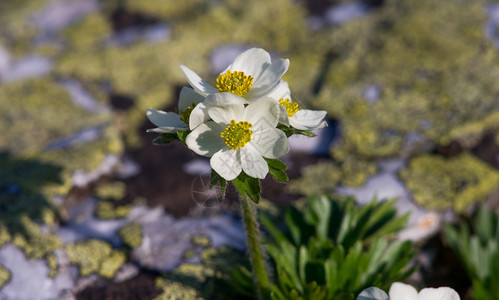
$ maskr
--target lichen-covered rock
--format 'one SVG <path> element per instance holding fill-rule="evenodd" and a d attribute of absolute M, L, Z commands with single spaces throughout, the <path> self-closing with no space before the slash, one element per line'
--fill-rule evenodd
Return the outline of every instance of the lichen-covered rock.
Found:
<path fill-rule="evenodd" d="M 408 188 L 411 192 L 416 203 L 427 209 L 435 209 L 439 210 L 452 209 L 461 212 L 474 203 L 482 202 L 489 195 L 498 189 L 499 185 L 499 172 L 473 156 L 464 152 L 459 156 L 447 159 L 436 155 L 425 155 L 413 158 L 410 162 L 408 167 L 400 171 L 400 176 Z"/>
<path fill-rule="evenodd" d="M 6 282 L 8 282 L 11 277 L 10 272 L 6 269 L 4 267 L 0 266 L 0 288 L 4 286 Z"/>
<path fill-rule="evenodd" d="M 92 239 L 85 241 L 66 245 L 65 248 L 70 262 L 78 266 L 80 271 L 81 276 L 88 276 L 95 273 L 104 277 L 109 278 L 113 277 L 115 273 L 125 261 L 125 254 L 117 250 L 112 249 L 111 245 L 101 240 Z"/>
<path fill-rule="evenodd" d="M 377 169 L 375 164 L 366 161 L 349 159 L 340 164 L 333 162 L 323 162 L 303 168 L 302 173 L 302 177 L 291 181 L 288 188 L 290 192 L 303 194 L 304 195 L 317 195 L 325 193 L 331 193 L 337 186 L 341 185 L 351 187 L 357 187 L 362 185 L 367 178 L 375 173 Z"/>
<path fill-rule="evenodd" d="M 96 215 L 99 219 L 114 219 L 125 218 L 129 213 L 131 209 L 131 205 L 116 205 L 111 202 L 107 201 L 100 201 L 97 206 L 96 213 L 95 211 Z"/>
<path fill-rule="evenodd" d="M 143 237 L 142 228 L 140 224 L 135 222 L 132 222 L 120 228 L 118 232 L 119 235 L 124 244 L 128 246 L 133 249 L 139 247 L 142 243 Z"/>
<path fill-rule="evenodd" d="M 247 265 L 247 259 L 243 253 L 227 247 L 209 248 L 201 253 L 202 260 L 201 264 L 183 264 L 171 272 L 167 273 L 157 281 L 157 285 L 163 290 L 162 294 L 156 298 L 156 300 L 177 299 L 211 299 L 215 294 L 218 299 L 229 299 L 224 295 L 223 291 L 217 288 L 216 281 L 224 277 L 225 274 L 236 265 Z"/>

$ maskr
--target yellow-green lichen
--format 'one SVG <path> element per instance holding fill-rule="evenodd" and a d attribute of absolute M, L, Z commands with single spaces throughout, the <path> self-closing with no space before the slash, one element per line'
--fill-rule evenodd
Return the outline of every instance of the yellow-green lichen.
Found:
<path fill-rule="evenodd" d="M 120 181 L 115 181 L 117 182 L 106 183 L 97 187 L 95 193 L 100 199 L 113 200 L 122 200 L 126 193 L 126 187 L 125 183 Z"/>
<path fill-rule="evenodd" d="M 194 235 L 192 236 L 191 237 L 191 242 L 194 246 L 205 247 L 209 247 L 211 243 L 209 236 L 203 235 Z"/>
<path fill-rule="evenodd" d="M 5 268 L 2 266 L 0 266 L 0 288 L 1 288 L 10 280 L 11 276 L 10 271 Z"/>
<path fill-rule="evenodd" d="M 401 170 L 400 176 L 410 191 L 416 203 L 427 209 L 452 209 L 461 212 L 474 203 L 480 202 L 493 192 L 497 190 L 499 186 L 499 172 L 471 155 L 465 153 L 455 157 L 447 159 L 436 155 L 425 155 L 414 158 L 410 162 L 408 168 Z"/>
<path fill-rule="evenodd" d="M 357 160 L 350 158 L 348 158 L 340 164 L 333 162 L 321 162 L 315 165 L 307 166 L 302 170 L 302 176 L 299 178 L 291 181 L 288 190 L 293 193 L 298 193 L 306 195 L 316 195 L 326 193 L 331 193 L 337 186 L 342 185 L 352 187 L 357 187 L 362 185 L 368 177 L 374 174 L 377 169 L 375 164 L 367 161 Z"/>
<path fill-rule="evenodd" d="M 81 276 L 88 276 L 91 274 L 97 274 L 110 279 L 124 262 L 125 262 L 126 258 L 124 254 L 120 251 L 112 249 L 110 244 L 101 240 L 92 239 L 85 241 L 66 245 L 65 247 L 70 263 L 77 265 L 79 268 Z"/>
<path fill-rule="evenodd" d="M 118 232 L 119 235 L 124 244 L 133 249 L 138 247 L 142 244 L 143 234 L 142 228 L 140 224 L 135 222 L 126 225 L 120 228 Z"/>
<path fill-rule="evenodd" d="M 66 38 L 71 48 L 85 49 L 93 46 L 97 46 L 97 43 L 102 41 L 111 34 L 111 27 L 108 21 L 106 20 L 104 15 L 99 13 L 93 13 L 95 14 L 90 14 L 72 26 L 64 30 L 63 34 Z"/>
<path fill-rule="evenodd" d="M 100 201 L 97 206 L 95 213 L 98 218 L 103 219 L 110 219 L 125 218 L 130 213 L 131 207 L 130 205 L 116 205 L 111 202 L 107 201 Z"/>
<path fill-rule="evenodd" d="M 238 251 L 225 247 L 218 248 L 211 248 L 203 251 L 201 255 L 202 263 L 197 265 L 191 264 L 184 264 L 173 271 L 164 275 L 156 281 L 157 286 L 163 290 L 162 294 L 156 298 L 156 300 L 175 299 L 210 299 L 216 295 L 218 299 L 229 299 L 224 296 L 221 290 L 217 289 L 216 285 L 216 281 L 224 276 L 228 270 L 232 268 L 239 263 L 246 264 L 244 255 Z"/>

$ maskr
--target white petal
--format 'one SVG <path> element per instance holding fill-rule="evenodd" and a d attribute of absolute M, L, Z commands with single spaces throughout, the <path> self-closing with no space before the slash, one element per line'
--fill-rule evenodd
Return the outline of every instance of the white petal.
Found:
<path fill-rule="evenodd" d="M 387 300 L 389 299 L 387 294 L 382 290 L 376 287 L 371 287 L 366 289 L 365 289 L 358 295 L 357 300 Z"/>
<path fill-rule="evenodd" d="M 210 106 L 225 106 L 234 105 L 244 107 L 244 105 L 249 103 L 247 100 L 243 98 L 229 92 L 225 92 L 221 93 L 218 93 L 210 95 L 206 98 L 205 103 Z"/>
<path fill-rule="evenodd" d="M 418 300 L 418 294 L 416 289 L 410 285 L 405 284 L 398 282 L 396 282 L 391 285 L 389 292 L 389 295 L 390 299 L 401 300 Z"/>
<path fill-rule="evenodd" d="M 245 107 L 244 109 L 244 104 L 240 103 L 230 102 L 231 104 L 220 106 L 210 106 L 207 111 L 212 120 L 219 123 L 229 124 L 231 120 L 235 120 L 237 122 L 243 120 L 244 113 Z M 224 93 L 220 94 L 215 94 L 216 98 L 225 99 L 230 99 L 234 97 L 239 97 L 230 93 Z"/>
<path fill-rule="evenodd" d="M 203 156 L 210 157 L 220 150 L 228 148 L 225 143 L 223 139 L 220 137 L 220 133 L 224 130 L 224 127 L 217 124 L 217 123 L 210 121 L 198 125 L 186 138 L 186 143 L 187 147 L 196 153 Z"/>
<path fill-rule="evenodd" d="M 287 70 L 289 66 L 289 59 L 280 59 L 270 64 L 272 65 L 265 69 L 261 76 L 255 79 L 251 89 L 245 96 L 245 98 L 250 99 L 257 99 L 266 95 L 272 92 L 276 88 L 277 88 L 283 75 Z"/>
<path fill-rule="evenodd" d="M 180 115 L 176 113 L 170 112 L 166 112 L 149 108 L 147 112 L 147 116 L 150 121 L 155 125 L 158 127 L 173 128 L 182 128 L 186 127 L 186 124 L 182 121 L 180 119 Z"/>
<path fill-rule="evenodd" d="M 181 127 L 183 128 L 177 127 L 156 127 L 158 128 L 147 129 L 146 132 L 165 133 L 175 133 L 178 131 L 186 131 L 189 129 L 186 127 Z"/>
<path fill-rule="evenodd" d="M 216 93 L 220 92 L 216 88 L 212 86 L 208 83 L 201 79 L 196 73 L 185 66 L 181 65 L 180 66 L 186 78 L 186 79 L 196 92 L 205 97 L 210 94 Z"/>
<path fill-rule="evenodd" d="M 458 293 L 454 290 L 448 287 L 442 287 L 438 288 L 425 288 L 420 291 L 418 297 L 419 295 L 419 300 L 460 300 Z"/>
<path fill-rule="evenodd" d="M 204 97 L 194 91 L 194 89 L 187 87 L 183 87 L 180 92 L 179 99 L 178 109 L 180 110 L 184 110 L 188 107 L 192 105 L 192 103 L 198 104 L 204 100 Z"/>
<path fill-rule="evenodd" d="M 208 107 L 205 103 L 199 103 L 192 111 L 189 118 L 189 127 L 192 131 L 193 130 L 202 123 L 203 123 L 209 120 L 210 118 L 207 111 Z"/>
<path fill-rule="evenodd" d="M 318 110 L 310 110 L 302 109 L 297 112 L 291 117 L 289 119 L 291 126 L 297 129 L 304 130 L 312 130 L 316 129 L 321 128 L 327 125 L 324 120 L 327 113 L 326 111 Z"/>
<path fill-rule="evenodd" d="M 251 75 L 255 79 L 261 76 L 262 72 L 271 65 L 271 59 L 270 54 L 266 51 L 260 48 L 252 48 L 242 53 L 235 58 L 233 62 L 226 70 L 237 71 L 243 72 L 247 75 Z"/>
<path fill-rule="evenodd" d="M 291 95 L 288 83 L 285 81 L 281 80 L 275 89 L 269 94 L 266 96 L 278 101 L 281 99 L 287 99 L 291 100 Z"/>
<path fill-rule="evenodd" d="M 268 166 L 266 162 L 258 152 L 249 144 L 244 147 L 240 149 L 240 156 L 242 168 L 245 173 L 250 176 L 255 178 L 264 179 L 269 171 Z"/>
<path fill-rule="evenodd" d="M 247 121 L 253 124 L 253 130 L 258 130 L 258 128 L 262 126 L 271 127 L 276 127 L 278 122 L 279 114 L 279 110 L 278 105 L 273 99 L 269 98 L 262 98 L 258 100 L 251 103 L 245 108 L 243 117 L 245 121 Z"/>
<path fill-rule="evenodd" d="M 241 173 L 242 167 L 238 155 L 237 156 L 238 151 L 230 149 L 224 149 L 214 154 L 210 160 L 210 164 L 213 170 L 215 170 L 220 176 L 229 181 L 234 179 Z"/>
<path fill-rule="evenodd" d="M 248 144 L 255 148 L 258 153 L 263 157 L 275 159 L 281 157 L 289 152 L 289 144 L 287 136 L 282 131 L 275 128 L 267 127 L 261 127 L 258 131 L 254 131 L 252 139 Z"/>
<path fill-rule="evenodd" d="M 287 114 L 287 111 L 285 107 L 281 105 L 278 105 L 279 109 L 279 123 L 283 124 L 284 125 L 289 127 L 290 125 L 289 118 Z"/>

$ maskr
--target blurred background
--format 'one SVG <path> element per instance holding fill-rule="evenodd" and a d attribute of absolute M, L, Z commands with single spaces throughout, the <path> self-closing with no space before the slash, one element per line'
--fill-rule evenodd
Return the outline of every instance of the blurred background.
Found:
<path fill-rule="evenodd" d="M 175 299 L 175 291 L 184 289 L 194 299 L 201 290 L 214 293 L 209 278 L 244 255 L 244 230 L 238 215 L 237 195 L 230 191 L 224 200 L 216 190 L 209 190 L 209 161 L 193 154 L 181 144 L 153 146 L 156 135 L 145 130 L 154 127 L 145 117 L 148 108 L 176 111 L 179 90 L 188 84 L 178 66 L 184 64 L 210 82 L 240 53 L 254 46 L 268 50 L 274 59 L 289 58 L 291 64 L 283 79 L 289 82 L 293 94 L 305 108 L 326 110 L 329 124 L 316 138 L 292 137 L 290 154 L 283 158 L 289 168 L 290 184 L 283 185 L 268 178 L 264 181 L 262 210 L 276 217 L 289 203 L 298 203 L 315 194 L 353 195 L 360 206 L 376 199 L 399 198 L 395 205 L 400 215 L 410 211 L 408 226 L 398 237 L 419 243 L 421 269 L 410 281 L 425 287 L 431 283 L 452 286 L 465 298 L 472 283 L 441 237 L 440 224 L 471 216 L 483 202 L 499 208 L 499 92 L 498 35 L 499 6 L 492 1 L 298 0 L 216 0 L 0 0 L 0 188 L 0 298 L 7 299 Z"/>

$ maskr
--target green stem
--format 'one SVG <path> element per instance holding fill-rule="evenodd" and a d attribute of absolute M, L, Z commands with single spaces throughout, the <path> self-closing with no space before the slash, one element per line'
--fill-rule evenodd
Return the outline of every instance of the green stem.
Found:
<path fill-rule="evenodd" d="M 243 220 L 246 232 L 247 242 L 247 247 L 250 254 L 250 258 L 255 282 L 257 289 L 257 295 L 259 300 L 266 300 L 270 298 L 270 286 L 263 257 L 263 250 L 260 241 L 260 237 L 259 228 L 257 220 L 256 204 L 245 194 L 240 195 L 241 208 Z"/>

